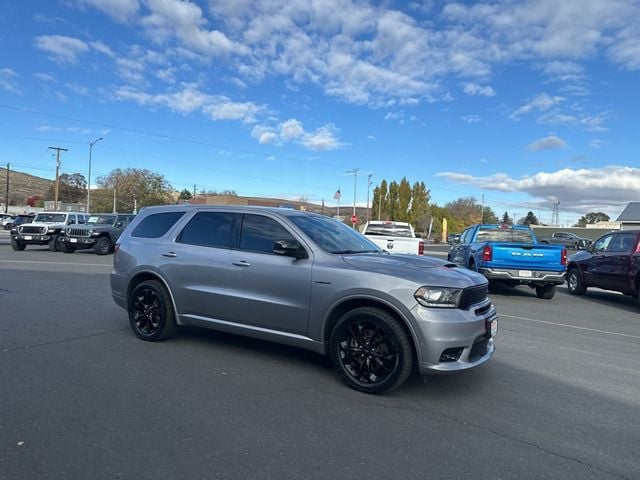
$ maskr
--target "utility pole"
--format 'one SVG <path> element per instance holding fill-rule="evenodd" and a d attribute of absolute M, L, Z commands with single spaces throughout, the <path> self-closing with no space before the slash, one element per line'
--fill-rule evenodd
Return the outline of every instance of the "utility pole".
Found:
<path fill-rule="evenodd" d="M 360 169 L 359 168 L 355 168 L 351 170 L 346 172 L 346 173 L 353 174 L 354 176 L 354 193 L 353 210 L 353 214 L 355 217 L 356 213 L 356 195 L 357 179 L 358 173 Z M 354 222 L 353 227 L 355 230 L 355 224 Z"/>
<path fill-rule="evenodd" d="M 89 166 L 88 175 L 87 192 L 86 213 L 90 213 L 90 200 L 91 178 L 92 155 L 92 147 L 99 141 L 104 139 L 101 137 L 94 141 L 89 144 Z"/>
<path fill-rule="evenodd" d="M 368 223 L 370 219 L 369 204 L 370 190 L 372 173 L 368 173 L 367 190 L 367 205 L 366 216 L 366 220 Z"/>
<path fill-rule="evenodd" d="M 195 199 L 196 195 L 196 184 L 194 184 L 193 187 L 193 199 Z"/>
<path fill-rule="evenodd" d="M 9 179 L 10 167 L 10 163 L 7 163 L 6 170 L 6 186 L 5 207 L 5 213 L 8 213 L 9 193 Z"/>
<path fill-rule="evenodd" d="M 484 194 L 482 194 L 481 207 L 481 223 L 484 223 Z"/>
<path fill-rule="evenodd" d="M 48 147 L 48 149 L 55 150 L 57 154 L 56 157 L 56 165 L 55 184 L 54 203 L 56 212 L 58 209 L 58 204 L 59 182 L 59 178 L 60 156 L 60 151 L 67 151 L 69 150 L 64 148 L 58 147 Z"/>

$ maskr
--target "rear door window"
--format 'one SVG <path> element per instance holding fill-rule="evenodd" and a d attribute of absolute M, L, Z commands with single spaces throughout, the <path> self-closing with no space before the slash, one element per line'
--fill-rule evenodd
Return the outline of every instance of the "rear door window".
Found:
<path fill-rule="evenodd" d="M 166 234 L 169 230 L 185 213 L 184 211 L 179 211 L 177 212 L 167 212 L 152 214 L 143 219 L 134 229 L 131 234 L 132 237 L 149 238 L 159 238 Z"/>
<path fill-rule="evenodd" d="M 179 235 L 177 241 L 181 243 L 220 248 L 231 248 L 237 227 L 240 218 L 240 214 L 225 212 L 198 212 L 187 224 Z"/>

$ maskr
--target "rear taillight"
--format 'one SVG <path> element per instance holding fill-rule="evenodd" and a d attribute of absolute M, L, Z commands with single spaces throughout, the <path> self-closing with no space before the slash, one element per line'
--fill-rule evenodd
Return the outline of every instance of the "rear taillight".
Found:
<path fill-rule="evenodd" d="M 420 240 L 419 242 L 418 249 L 418 255 L 424 255 L 424 241 Z"/>
<path fill-rule="evenodd" d="M 489 245 L 483 247 L 482 259 L 484 262 L 488 262 L 492 261 L 492 247 Z"/>
<path fill-rule="evenodd" d="M 640 253 L 640 240 L 639 240 L 635 250 L 635 253 Z"/>
<path fill-rule="evenodd" d="M 565 266 L 567 263 L 567 253 L 566 249 L 562 249 L 561 254 L 561 265 Z"/>

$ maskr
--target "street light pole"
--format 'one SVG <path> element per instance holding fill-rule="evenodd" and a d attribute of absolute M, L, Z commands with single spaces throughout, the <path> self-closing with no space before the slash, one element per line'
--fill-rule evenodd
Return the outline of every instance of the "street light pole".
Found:
<path fill-rule="evenodd" d="M 90 199 L 91 177 L 92 155 L 92 147 L 99 141 L 104 139 L 101 137 L 94 141 L 89 144 L 89 165 L 88 176 L 87 191 L 86 214 L 90 213 Z"/>
<path fill-rule="evenodd" d="M 356 193 L 357 179 L 358 173 L 360 169 L 359 168 L 355 168 L 352 170 L 346 172 L 354 175 L 354 192 L 353 211 L 353 215 L 355 218 L 356 212 Z M 354 222 L 353 227 L 355 230 L 355 224 Z"/>
<path fill-rule="evenodd" d="M 372 173 L 368 173 L 367 190 L 367 207 L 366 216 L 366 220 L 368 223 L 370 218 L 369 203 L 370 189 L 371 183 Z"/>

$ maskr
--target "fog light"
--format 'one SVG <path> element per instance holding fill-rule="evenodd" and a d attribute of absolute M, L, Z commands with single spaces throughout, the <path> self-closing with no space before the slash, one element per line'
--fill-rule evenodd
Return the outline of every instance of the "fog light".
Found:
<path fill-rule="evenodd" d="M 463 347 L 458 347 L 454 348 L 450 348 L 443 351 L 439 360 L 441 362 L 453 362 L 457 361 L 460 357 L 463 351 Z"/>

